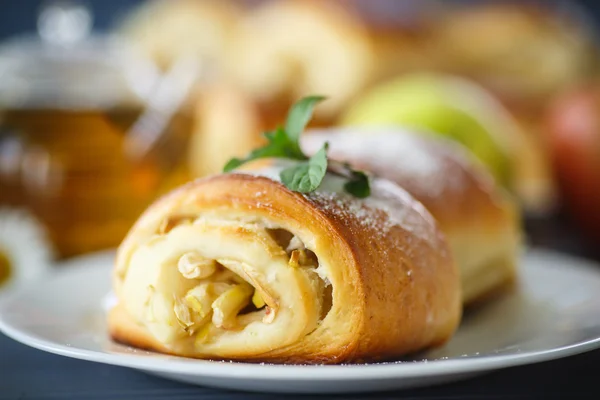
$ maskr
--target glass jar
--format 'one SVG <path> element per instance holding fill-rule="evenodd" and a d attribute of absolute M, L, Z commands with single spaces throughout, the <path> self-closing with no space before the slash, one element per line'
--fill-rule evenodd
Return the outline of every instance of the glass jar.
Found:
<path fill-rule="evenodd" d="M 121 40 L 90 35 L 91 16 L 87 9 L 72 3 L 54 3 L 42 10 L 38 20 L 38 36 L 15 38 L 0 48 L 0 210 L 26 210 L 44 229 L 55 254 L 60 258 L 116 246 L 139 215 L 156 197 L 188 179 L 186 149 L 191 127 L 191 117 L 185 106 L 198 67 L 181 62 L 163 76 L 151 62 L 137 56 Z"/>

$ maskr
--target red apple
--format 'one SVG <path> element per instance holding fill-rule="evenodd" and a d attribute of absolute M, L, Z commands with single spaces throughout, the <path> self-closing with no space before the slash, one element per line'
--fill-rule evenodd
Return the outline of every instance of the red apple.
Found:
<path fill-rule="evenodd" d="M 553 159 L 556 175 L 567 211 L 589 236 L 600 244 L 600 85 L 575 90 L 559 97 L 550 109 L 548 120 L 548 129 L 550 152 Z"/>

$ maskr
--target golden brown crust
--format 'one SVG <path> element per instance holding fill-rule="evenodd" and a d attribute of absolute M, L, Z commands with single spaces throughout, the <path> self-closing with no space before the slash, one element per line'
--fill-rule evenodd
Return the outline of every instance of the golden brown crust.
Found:
<path fill-rule="evenodd" d="M 451 247 L 462 276 L 463 300 L 467 304 L 478 298 L 486 297 L 486 291 L 494 291 L 508 280 L 514 279 L 520 244 L 520 220 L 517 206 L 495 183 L 490 175 L 480 167 L 459 147 L 448 142 L 416 135 L 400 128 L 384 127 L 368 128 L 345 128 L 313 131 L 303 137 L 303 147 L 311 153 L 326 141 L 330 143 L 329 154 L 332 158 L 349 162 L 355 166 L 395 182 L 405 189 L 425 206 L 437 220 Z"/>
<path fill-rule="evenodd" d="M 505 218 L 498 196 L 498 189 L 491 177 L 479 168 L 476 168 L 458 148 L 446 141 L 421 137 L 401 128 L 381 127 L 364 128 L 338 128 L 311 131 L 302 138 L 303 147 L 310 152 L 317 148 L 326 140 L 330 145 L 328 154 L 333 158 L 350 162 L 358 168 L 396 182 L 423 203 L 426 207 L 445 228 L 466 223 L 465 218 L 479 220 L 482 216 L 491 221 Z"/>
<path fill-rule="evenodd" d="M 148 209 L 135 225 L 119 249 L 115 274 L 115 287 L 118 297 L 122 280 L 126 272 L 129 260 L 136 247 L 151 235 L 165 216 L 191 212 L 200 213 L 210 210 L 247 213 L 270 220 L 301 237 L 311 235 L 315 239 L 314 250 L 321 263 L 329 264 L 331 272 L 329 278 L 333 287 L 333 307 L 315 330 L 294 343 L 262 354 L 241 354 L 230 359 L 290 363 L 336 363 L 393 358 L 445 342 L 452 334 L 460 319 L 460 291 L 457 273 L 444 239 L 427 211 L 406 193 L 391 182 L 380 180 L 374 181 L 372 201 L 396 207 L 383 210 L 368 203 L 366 208 L 356 199 L 329 192 L 318 192 L 306 196 L 289 190 L 271 179 L 243 174 L 227 174 L 192 182 L 158 201 Z M 147 330 L 128 320 L 123 312 L 117 309 L 109 320 L 112 336 L 118 341 L 163 352 L 172 350 L 153 340 Z M 191 353 L 181 355 L 191 357 L 214 358 Z"/>

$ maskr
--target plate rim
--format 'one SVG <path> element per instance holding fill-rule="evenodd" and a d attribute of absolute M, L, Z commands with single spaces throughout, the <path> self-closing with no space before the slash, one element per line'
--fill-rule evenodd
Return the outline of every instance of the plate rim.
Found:
<path fill-rule="evenodd" d="M 0 303 L 0 331 L 10 338 L 27 346 L 50 353 L 82 360 L 153 372 L 217 378 L 251 379 L 255 381 L 291 380 L 298 381 L 309 381 L 384 380 L 406 378 L 421 378 L 445 375 L 455 375 L 482 372 L 548 361 L 584 353 L 600 348 L 600 337 L 593 339 L 555 348 L 508 355 L 493 355 L 450 359 L 405 361 L 368 364 L 314 365 L 295 365 L 252 363 L 203 360 L 157 354 L 162 358 L 158 359 L 151 355 L 119 354 L 83 349 L 54 342 L 14 327 L 4 319 L 2 311 L 12 301 L 16 301 L 21 293 L 27 290 L 28 285 L 17 290 Z M 600 274 L 599 265 L 594 261 L 546 249 L 529 249 L 524 253 L 524 257 L 545 257 L 560 258 L 570 264 L 569 268 L 574 268 Z M 113 252 L 106 251 L 69 260 L 66 264 L 71 264 L 84 261 L 91 265 L 82 265 L 56 272 L 44 279 L 61 279 L 80 270 L 100 268 L 92 261 L 105 258 Z"/>

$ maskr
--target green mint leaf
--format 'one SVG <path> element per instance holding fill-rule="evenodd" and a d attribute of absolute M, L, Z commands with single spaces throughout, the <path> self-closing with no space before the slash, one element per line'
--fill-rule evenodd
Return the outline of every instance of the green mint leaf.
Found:
<path fill-rule="evenodd" d="M 253 151 L 246 157 L 242 159 L 236 158 L 231 159 L 225 166 L 223 170 L 225 172 L 229 172 L 237 168 L 246 163 L 258 159 L 275 157 L 286 158 L 287 154 L 285 148 L 275 145 L 267 145 L 267 146 L 257 149 Z"/>
<path fill-rule="evenodd" d="M 292 106 L 287 119 L 285 129 L 279 126 L 276 130 L 263 133 L 268 143 L 263 147 L 253 151 L 244 158 L 235 158 L 230 160 L 224 167 L 224 172 L 229 172 L 250 161 L 261 158 L 285 158 L 303 161 L 309 159 L 302 151 L 299 144 L 299 138 L 302 132 L 305 128 L 312 115 L 313 110 L 317 103 L 325 98 L 321 96 L 309 96 L 301 100 Z"/>
<path fill-rule="evenodd" d="M 267 141 L 266 145 L 251 152 L 244 158 L 232 158 L 224 167 L 224 172 L 229 172 L 250 161 L 262 158 L 285 158 L 297 161 L 294 165 L 283 170 L 280 174 L 281 182 L 291 190 L 303 193 L 308 193 L 318 189 L 328 171 L 348 180 L 343 187 L 346 192 L 358 198 L 364 198 L 369 196 L 371 192 L 369 179 L 367 175 L 360 171 L 353 170 L 349 164 L 332 161 L 328 166 L 327 156 L 328 143 L 325 143 L 321 149 L 309 158 L 302 152 L 299 142 L 300 135 L 306 127 L 311 117 L 315 106 L 325 98 L 321 96 L 310 96 L 302 99 L 292 106 L 285 124 L 285 128 L 279 127 L 273 131 L 265 132 L 264 136 Z"/>
<path fill-rule="evenodd" d="M 264 135 L 268 142 L 265 146 L 254 150 L 248 154 L 248 156 L 244 158 L 233 158 L 224 166 L 223 171 L 225 172 L 229 172 L 248 162 L 258 159 L 265 158 L 289 158 L 299 160 L 307 160 L 307 157 L 300 151 L 296 151 L 290 142 L 283 128 L 279 127 L 275 131 L 267 132 Z"/>
<path fill-rule="evenodd" d="M 291 190 L 303 193 L 308 193 L 317 189 L 320 185 L 327 171 L 327 155 L 328 143 L 325 143 L 323 147 L 308 160 L 287 168 L 280 173 L 281 180 L 284 185 Z"/>
<path fill-rule="evenodd" d="M 223 169 L 223 172 L 229 172 L 239 167 L 248 161 L 237 158 L 231 158 L 226 164 Z"/>
<path fill-rule="evenodd" d="M 318 103 L 326 98 L 322 96 L 309 96 L 302 99 L 293 105 L 288 115 L 285 126 L 285 131 L 290 141 L 296 144 L 299 150 L 299 139 L 301 134 L 305 129 L 312 116 L 314 108 Z"/>
<path fill-rule="evenodd" d="M 280 149 L 282 153 L 282 157 L 298 160 L 306 160 L 308 159 L 301 150 L 299 144 L 295 142 L 291 141 L 285 130 L 281 127 L 278 127 L 275 131 L 266 133 L 265 136 L 269 142 L 271 146 L 276 146 Z"/>
<path fill-rule="evenodd" d="M 268 131 L 263 134 L 266 139 L 270 145 L 276 144 L 276 145 L 284 147 L 289 143 L 289 139 L 288 139 L 286 134 L 282 127 L 278 127 L 273 131 Z"/>
<path fill-rule="evenodd" d="M 345 183 L 344 187 L 345 191 L 354 196 L 358 198 L 364 198 L 369 197 L 371 193 L 369 179 L 365 172 L 352 170 L 352 176 L 349 181 Z"/>

